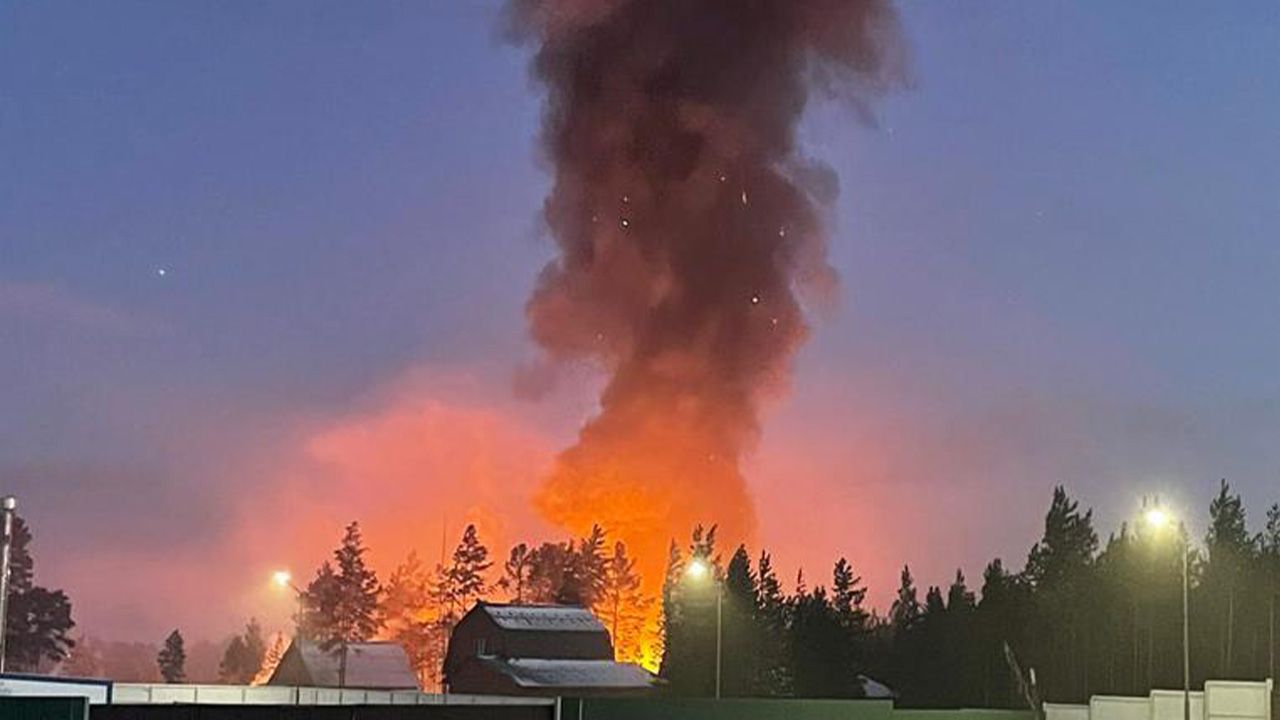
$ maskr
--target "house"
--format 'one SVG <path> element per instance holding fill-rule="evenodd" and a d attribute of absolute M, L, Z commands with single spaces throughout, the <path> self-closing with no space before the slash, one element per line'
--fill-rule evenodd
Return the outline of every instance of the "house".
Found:
<path fill-rule="evenodd" d="M 493 604 L 480 602 L 462 618 L 452 632 L 444 666 L 445 680 L 450 692 L 477 694 L 518 695 L 631 695 L 646 693 L 654 686 L 655 677 L 637 664 L 616 662 L 608 631 L 589 610 L 578 606 Z"/>
<path fill-rule="evenodd" d="M 420 686 L 404 648 L 396 642 L 367 642 L 351 643 L 345 646 L 346 662 L 342 662 L 343 648 L 326 651 L 314 642 L 295 638 L 285 652 L 267 684 L 272 685 L 311 687 L 342 687 L 370 690 L 419 690 Z"/>

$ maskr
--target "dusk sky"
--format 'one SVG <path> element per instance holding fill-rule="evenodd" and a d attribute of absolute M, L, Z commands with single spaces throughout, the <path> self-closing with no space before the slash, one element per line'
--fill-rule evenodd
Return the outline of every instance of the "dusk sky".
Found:
<path fill-rule="evenodd" d="M 157 640 L 176 625 L 197 638 L 228 635 L 252 614 L 280 627 L 292 606 L 266 583 L 272 569 L 289 566 L 304 581 L 337 542 L 346 521 L 360 519 L 380 570 L 414 549 L 435 561 L 444 522 L 452 545 L 464 522 L 476 521 L 496 554 L 518 539 L 559 537 L 529 502 L 551 459 L 594 411 L 600 376 L 582 368 L 538 401 L 517 398 L 512 377 L 533 356 L 523 306 L 552 248 L 538 215 L 550 182 L 536 142 L 542 96 L 527 72 L 527 51 L 502 41 L 496 1 L 268 3 L 3 3 L 0 12 L 0 490 L 17 495 L 34 531 L 38 578 L 70 593 L 81 630 L 100 637 Z M 744 464 L 759 516 L 753 548 L 770 547 L 786 572 L 824 578 L 842 553 L 858 568 L 882 610 L 905 562 L 924 585 L 946 583 L 959 565 L 975 584 L 992 556 L 1021 568 L 1057 483 L 1096 511 L 1104 535 L 1135 513 L 1143 495 L 1158 494 L 1190 518 L 1196 538 L 1220 477 L 1240 490 L 1255 522 L 1280 493 L 1280 8 L 1268 0 L 1203 5 L 1156 2 L 918 2 L 900 4 L 911 53 L 911 86 L 878 102 L 873 123 L 842 103 L 813 103 L 801 128 L 803 150 L 839 173 L 829 250 L 841 284 L 830 305 L 810 307 L 812 331 L 785 394 L 765 407 L 761 440 Z"/>

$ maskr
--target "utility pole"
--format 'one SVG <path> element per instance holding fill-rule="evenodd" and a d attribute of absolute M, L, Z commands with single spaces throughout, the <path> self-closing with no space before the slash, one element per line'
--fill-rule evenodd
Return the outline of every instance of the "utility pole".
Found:
<path fill-rule="evenodd" d="M 1184 720 L 1191 720 L 1190 669 L 1189 599 L 1189 542 L 1184 538 L 1182 545 L 1182 608 L 1183 612 L 1182 625 L 1184 705 Z"/>
<path fill-rule="evenodd" d="M 723 588 L 718 582 L 716 588 L 716 611 L 715 682 L 715 700 L 721 699 L 722 687 L 722 650 L 723 628 L 722 620 Z"/>
<path fill-rule="evenodd" d="M 11 567 L 11 549 L 13 537 L 14 517 L 17 505 L 16 497 L 6 495 L 0 502 L 0 509 L 3 513 L 3 530 L 2 545 L 0 549 L 0 673 L 4 673 L 5 665 L 7 626 L 7 616 Z"/>

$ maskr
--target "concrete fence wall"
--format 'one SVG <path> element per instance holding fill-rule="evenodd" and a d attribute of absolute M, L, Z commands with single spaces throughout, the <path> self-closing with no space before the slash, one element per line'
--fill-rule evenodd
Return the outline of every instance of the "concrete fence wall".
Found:
<path fill-rule="evenodd" d="M 1090 698 L 1089 709 L 1090 720 L 1150 720 L 1151 714 L 1151 702 L 1149 697 L 1111 696 L 1098 695 Z"/>
<path fill-rule="evenodd" d="M 505 705 L 550 706 L 556 701 L 551 698 L 525 698 L 519 697 L 421 693 L 416 691 L 380 691 L 370 690 L 304 687 L 177 684 L 121 683 L 114 685 L 112 704 L 152 705 L 157 704 L 244 705 L 308 705 L 317 706 L 434 705 L 438 706 Z"/>
<path fill-rule="evenodd" d="M 1186 716 L 1184 707 L 1185 703 L 1184 693 L 1180 690 L 1152 690 L 1150 696 L 1152 720 L 1183 720 Z M 1204 691 L 1192 691 L 1190 695 L 1190 720 L 1204 720 L 1205 716 L 1204 703 Z"/>
<path fill-rule="evenodd" d="M 1263 682 L 1211 681 L 1205 683 L 1205 693 L 1204 708 L 1205 720 L 1271 720 L 1274 685 L 1274 679 Z"/>
<path fill-rule="evenodd" d="M 1078 704 L 1044 703 L 1045 720 L 1090 720 L 1090 705 Z"/>
<path fill-rule="evenodd" d="M 1190 693 L 1190 720 L 1273 720 L 1273 680 L 1263 681 L 1207 681 L 1204 690 Z M 1153 690 L 1148 697 L 1108 696 L 1093 696 L 1086 713 L 1082 715 L 1083 706 L 1046 704 L 1046 720 L 1185 720 L 1184 693 L 1180 690 Z"/>

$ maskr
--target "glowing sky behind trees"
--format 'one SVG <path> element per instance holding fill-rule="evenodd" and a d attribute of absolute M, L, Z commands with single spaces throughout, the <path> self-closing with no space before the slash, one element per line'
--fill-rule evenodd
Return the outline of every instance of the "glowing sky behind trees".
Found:
<path fill-rule="evenodd" d="M 435 558 L 443 518 L 455 536 L 468 518 L 480 522 L 492 547 L 553 532 L 531 507 L 539 479 L 595 407 L 601 377 L 580 370 L 536 403 L 515 397 L 512 372 L 534 356 L 521 308 L 552 249 L 536 222 L 549 181 L 534 152 L 539 103 L 522 51 L 495 38 L 496 2 L 363 5 L 285 3 L 230 8 L 117 3 L 108 8 L 50 2 L 0 7 L 0 481 L 23 499 L 42 583 L 67 588 L 86 631 L 108 637 L 159 639 L 175 625 L 194 637 L 230 634 L 251 614 L 279 623 L 291 608 L 266 582 L 280 564 L 304 578 L 357 517 L 383 568 L 414 547 Z M 1277 498 L 1280 367 L 1280 202 L 1280 77 L 1271 71 L 1280 22 L 1272 3 L 1233 3 L 1210 14 L 1143 3 L 946 5 L 909 1 L 900 8 L 913 59 L 913 87 L 880 103 L 875 126 L 851 120 L 849 109 L 817 103 L 803 121 L 799 140 L 841 175 L 828 258 L 841 277 L 841 295 L 817 312 L 787 395 L 764 404 L 761 442 L 742 467 L 758 510 L 758 534 L 790 576 L 802 563 L 811 579 L 847 553 L 882 607 L 905 561 L 923 584 L 946 582 L 960 564 L 973 579 L 991 556 L 1020 567 L 1056 483 L 1097 508 L 1103 533 L 1134 511 L 1140 494 L 1158 491 L 1202 517 L 1220 476 L 1230 478 L 1255 513 Z"/>

